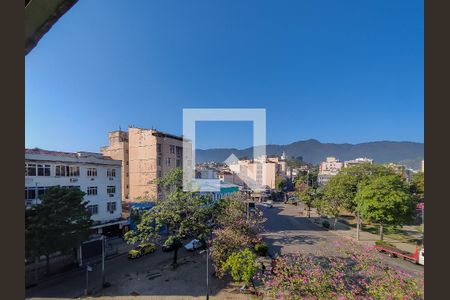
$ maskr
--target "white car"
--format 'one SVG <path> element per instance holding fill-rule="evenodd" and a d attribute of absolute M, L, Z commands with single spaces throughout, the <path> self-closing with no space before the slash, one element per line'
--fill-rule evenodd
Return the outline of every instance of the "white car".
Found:
<path fill-rule="evenodd" d="M 203 246 L 201 242 L 199 240 L 195 239 L 192 240 L 184 246 L 186 250 L 191 251 L 193 251 L 202 247 Z"/>
<path fill-rule="evenodd" d="M 266 202 L 261 205 L 267 208 L 271 208 L 274 206 L 271 204 Z"/>

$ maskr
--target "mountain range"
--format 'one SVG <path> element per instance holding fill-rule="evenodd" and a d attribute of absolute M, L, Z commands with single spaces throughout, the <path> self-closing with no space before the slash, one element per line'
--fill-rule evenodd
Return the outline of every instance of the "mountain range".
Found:
<path fill-rule="evenodd" d="M 288 158 L 301 156 L 305 162 L 317 164 L 323 161 L 329 156 L 334 156 L 342 161 L 354 159 L 360 157 L 365 157 L 372 158 L 377 163 L 383 163 L 394 162 L 403 164 L 409 168 L 415 169 L 419 169 L 421 160 L 424 158 L 424 144 L 415 142 L 379 141 L 355 144 L 343 143 L 345 144 L 329 143 L 322 143 L 314 139 L 308 139 L 310 140 L 298 141 L 285 145 L 270 144 L 266 146 L 266 155 L 281 155 L 284 151 Z M 205 149 L 196 149 L 196 162 L 200 163 L 209 161 L 222 162 L 227 159 L 229 155 L 233 154 L 240 158 L 243 157 L 252 157 L 253 147 L 243 149 L 227 148 Z"/>

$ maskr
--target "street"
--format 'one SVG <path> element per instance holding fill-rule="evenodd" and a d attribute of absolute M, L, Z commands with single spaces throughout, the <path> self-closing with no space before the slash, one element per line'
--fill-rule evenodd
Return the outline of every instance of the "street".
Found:
<path fill-rule="evenodd" d="M 101 264 L 94 265 L 93 271 L 89 273 L 89 289 L 94 297 L 109 296 L 161 296 L 202 297 L 206 296 L 206 258 L 205 253 L 197 253 L 188 252 L 184 248 L 179 250 L 179 267 L 174 271 L 171 265 L 173 253 L 166 253 L 157 248 L 156 252 L 135 260 L 129 260 L 125 254 L 106 261 L 105 267 L 106 273 L 106 280 L 112 286 L 101 289 Z M 346 238 L 334 231 L 324 229 L 310 221 L 307 217 L 300 215 L 301 207 L 276 203 L 271 209 L 258 206 L 263 211 L 266 221 L 263 236 L 269 246 L 270 255 L 302 252 L 315 254 L 336 255 L 336 243 L 346 243 Z M 85 270 L 77 270 L 62 275 L 26 290 L 26 298 L 76 298 L 82 296 L 86 285 L 86 275 Z M 210 264 L 210 274 L 209 279 L 210 295 L 218 299 L 249 299 L 248 295 L 239 294 L 235 288 L 231 288 L 228 280 L 220 280 L 212 276 L 212 268 Z M 423 278 L 423 266 L 419 266 L 400 259 L 396 259 L 380 254 L 380 259 L 391 265 L 410 272 L 419 278 Z"/>
<path fill-rule="evenodd" d="M 273 255 L 276 253 L 280 254 L 295 253 L 299 252 L 304 253 L 332 255 L 336 255 L 336 243 L 345 243 L 347 239 L 345 237 L 347 234 L 340 231 L 327 230 L 316 224 L 315 224 L 305 216 L 299 213 L 304 210 L 301 204 L 298 206 L 287 204 L 274 203 L 273 208 L 258 207 L 263 210 L 264 215 L 267 219 L 265 226 L 266 231 L 263 235 L 266 241 L 269 245 L 269 252 Z M 392 258 L 380 253 L 380 258 L 391 266 L 400 268 L 411 273 L 419 278 L 423 278 L 424 267 L 403 260 L 399 258 Z"/>

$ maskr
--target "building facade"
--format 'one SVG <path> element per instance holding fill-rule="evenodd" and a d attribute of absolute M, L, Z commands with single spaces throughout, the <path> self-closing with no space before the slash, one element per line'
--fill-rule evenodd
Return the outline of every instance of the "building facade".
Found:
<path fill-rule="evenodd" d="M 71 153 L 67 152 L 50 151 L 37 148 L 32 149 L 25 149 L 25 206 L 30 207 L 41 203 L 40 196 L 46 193 L 47 189 L 53 186 L 58 186 L 78 189 L 86 193 L 84 199 L 89 202 L 88 207 L 93 223 L 92 229 L 95 229 L 100 234 L 105 227 L 113 226 L 117 226 L 121 227 L 125 222 L 121 219 L 122 208 L 121 203 L 121 161 L 106 157 L 98 153 L 84 152 Z"/>
<path fill-rule="evenodd" d="M 277 157 L 270 157 L 264 156 L 253 160 L 239 160 L 229 164 L 229 168 L 233 175 L 237 176 L 239 180 L 234 179 L 232 183 L 239 184 L 239 181 L 244 182 L 252 189 L 266 188 L 275 189 L 276 185 L 276 176 L 288 177 L 288 168 L 285 159 Z"/>
<path fill-rule="evenodd" d="M 339 160 L 335 157 L 327 157 L 326 160 L 319 165 L 318 182 L 319 186 L 327 183 L 331 177 L 337 175 L 344 165 L 344 163 Z"/>
<path fill-rule="evenodd" d="M 164 196 L 158 188 L 155 180 L 162 177 L 171 170 L 182 167 L 183 147 L 183 141 L 182 137 L 161 132 L 153 129 L 149 129 L 130 127 L 127 132 L 123 131 L 114 131 L 109 133 L 109 145 L 101 148 L 101 153 L 114 159 L 122 160 L 122 165 L 126 166 L 122 169 L 123 183 L 125 187 L 125 191 L 122 196 L 124 200 L 135 201 L 142 201 L 155 200 Z"/>

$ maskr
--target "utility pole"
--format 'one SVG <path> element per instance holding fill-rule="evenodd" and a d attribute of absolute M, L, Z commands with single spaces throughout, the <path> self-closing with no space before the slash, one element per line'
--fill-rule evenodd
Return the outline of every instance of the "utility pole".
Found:
<path fill-rule="evenodd" d="M 207 246 L 206 253 L 206 290 L 207 288 L 206 295 L 206 299 L 209 300 L 209 246 Z"/>
<path fill-rule="evenodd" d="M 105 287 L 105 244 L 106 236 L 103 235 L 102 238 L 102 286 Z"/>
<path fill-rule="evenodd" d="M 89 291 L 88 289 L 89 285 L 89 272 L 93 270 L 92 269 L 89 265 L 86 265 L 86 282 L 85 293 L 84 291 L 85 296 L 87 296 Z"/>

